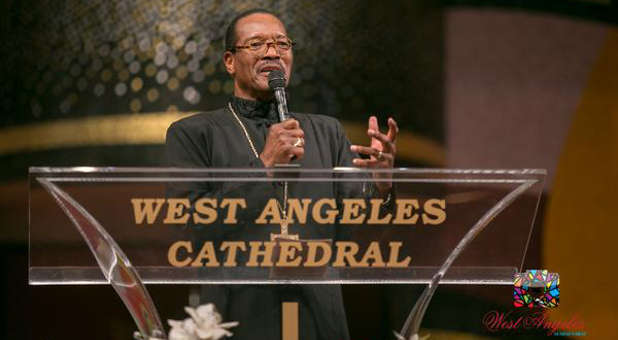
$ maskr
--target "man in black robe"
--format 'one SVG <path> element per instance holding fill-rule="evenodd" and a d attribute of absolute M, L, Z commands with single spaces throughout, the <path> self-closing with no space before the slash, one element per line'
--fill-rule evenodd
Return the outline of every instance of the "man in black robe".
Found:
<path fill-rule="evenodd" d="M 173 123 L 167 131 L 167 155 L 172 166 L 198 168 L 269 168 L 281 164 L 297 163 L 302 168 L 330 168 L 342 166 L 353 166 L 369 168 L 393 168 L 397 125 L 391 117 L 388 121 L 389 129 L 387 134 L 380 133 L 376 117 L 369 118 L 368 136 L 371 140 L 371 146 L 351 145 L 338 121 L 330 117 L 310 114 L 290 113 L 292 118 L 280 123 L 273 96 L 268 86 L 268 73 L 273 70 L 281 70 L 289 82 L 293 61 L 292 43 L 281 21 L 273 13 L 263 10 L 252 10 L 240 14 L 231 22 L 226 34 L 226 50 L 222 58 L 226 68 L 234 81 L 234 94 L 226 107 L 215 111 L 197 114 Z M 317 339 L 334 340 L 349 338 L 340 287 L 335 285 L 242 285 L 222 286 L 211 285 L 203 287 L 202 302 L 214 302 L 225 320 L 240 320 L 240 325 L 233 330 L 235 339 L 281 339 L 281 302 L 298 301 L 301 339 L 306 340 Z M 290 183 L 287 193 L 291 197 L 345 197 L 341 186 Z M 283 200 L 283 189 L 274 184 L 259 184 L 245 192 L 243 188 L 230 189 L 249 197 L 246 201 L 254 203 L 273 197 Z M 240 239 L 249 232 L 254 240 L 267 240 L 270 233 L 278 231 L 275 226 L 248 229 L 247 226 L 227 227 L 224 239 Z M 322 226 L 318 228 L 290 226 L 290 234 L 300 234 L 301 239 L 334 239 L 337 231 L 334 226 Z M 390 194 L 391 184 L 387 182 L 375 182 L 376 194 L 386 197 Z M 203 188 L 205 192 L 194 192 L 188 195 L 199 196 L 214 188 Z M 358 153 L 367 155 L 359 159 Z"/>

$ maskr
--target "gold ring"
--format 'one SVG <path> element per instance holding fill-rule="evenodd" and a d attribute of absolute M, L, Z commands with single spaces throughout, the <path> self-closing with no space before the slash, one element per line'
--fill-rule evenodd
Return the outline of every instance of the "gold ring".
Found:
<path fill-rule="evenodd" d="M 381 151 L 379 151 L 377 158 L 378 160 L 382 161 L 384 159 L 383 152 Z"/>
<path fill-rule="evenodd" d="M 293 145 L 294 147 L 298 147 L 302 146 L 303 142 L 303 139 L 299 137 Z"/>

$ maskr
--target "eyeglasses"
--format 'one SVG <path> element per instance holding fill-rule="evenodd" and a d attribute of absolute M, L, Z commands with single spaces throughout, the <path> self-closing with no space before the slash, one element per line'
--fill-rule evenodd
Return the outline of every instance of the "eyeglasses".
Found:
<path fill-rule="evenodd" d="M 259 40 L 255 40 L 249 41 L 246 45 L 242 45 L 234 46 L 230 51 L 234 52 L 239 49 L 246 49 L 254 53 L 258 54 L 265 53 L 271 45 L 275 47 L 279 53 L 288 52 L 290 49 L 297 44 L 286 38 L 287 39 L 279 39 L 275 41 Z"/>

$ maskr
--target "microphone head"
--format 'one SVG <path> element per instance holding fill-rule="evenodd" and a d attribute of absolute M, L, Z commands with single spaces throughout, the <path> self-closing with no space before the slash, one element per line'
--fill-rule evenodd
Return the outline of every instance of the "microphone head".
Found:
<path fill-rule="evenodd" d="M 274 91 L 277 88 L 283 88 L 285 87 L 285 83 L 286 81 L 284 73 L 280 70 L 273 70 L 269 73 L 268 78 L 268 84 L 270 89 Z"/>

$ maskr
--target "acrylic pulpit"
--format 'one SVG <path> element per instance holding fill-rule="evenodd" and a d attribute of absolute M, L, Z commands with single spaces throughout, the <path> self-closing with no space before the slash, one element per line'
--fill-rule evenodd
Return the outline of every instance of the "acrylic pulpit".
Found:
<path fill-rule="evenodd" d="M 147 285 L 199 285 L 204 291 L 217 285 L 290 285 L 329 284 L 421 284 L 427 287 L 414 306 L 405 323 L 394 335 L 402 340 L 417 337 L 425 311 L 439 284 L 462 284 L 485 285 L 512 284 L 514 275 L 521 271 L 545 178 L 545 170 L 401 169 L 370 171 L 352 168 L 318 169 L 189 169 L 167 168 L 54 168 L 36 167 L 29 170 L 29 281 L 30 285 L 112 285 L 131 314 L 137 326 L 136 339 L 166 339 L 168 334 L 148 290 Z M 283 340 L 298 338 L 298 330 L 284 327 L 281 331 Z"/>

